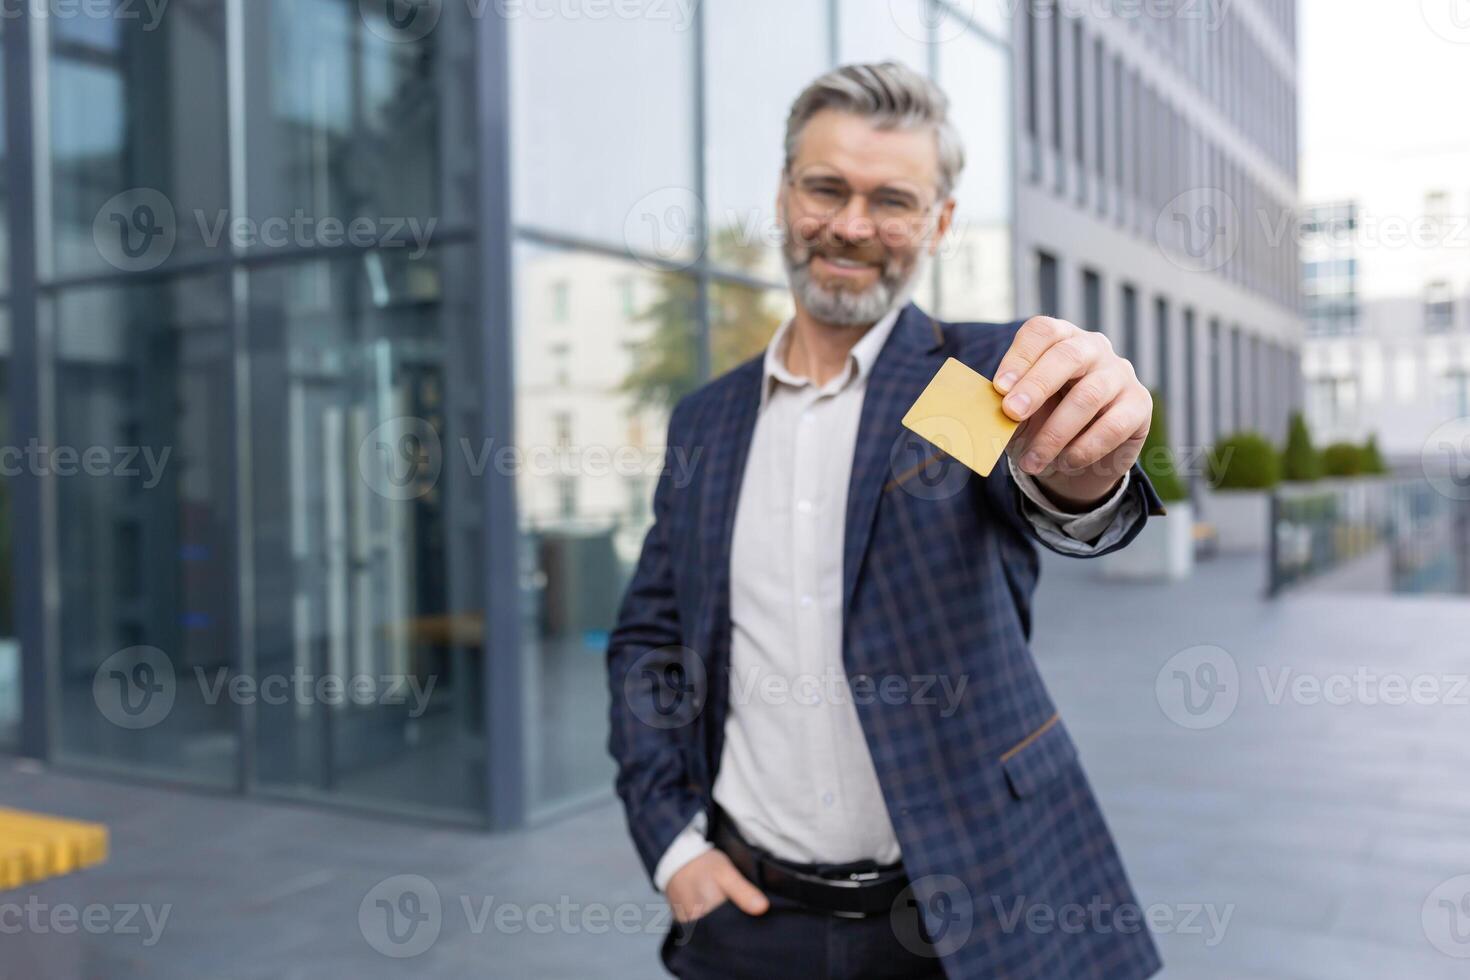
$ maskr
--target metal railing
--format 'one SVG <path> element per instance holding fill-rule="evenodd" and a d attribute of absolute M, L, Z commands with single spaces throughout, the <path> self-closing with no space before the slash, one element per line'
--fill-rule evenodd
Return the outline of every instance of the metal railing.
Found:
<path fill-rule="evenodd" d="M 1268 593 L 1273 596 L 1287 588 L 1340 568 L 1385 548 L 1386 580 L 1382 583 L 1386 591 L 1470 594 L 1470 502 L 1446 495 L 1424 478 L 1388 477 L 1361 477 L 1279 487 L 1271 495 Z"/>

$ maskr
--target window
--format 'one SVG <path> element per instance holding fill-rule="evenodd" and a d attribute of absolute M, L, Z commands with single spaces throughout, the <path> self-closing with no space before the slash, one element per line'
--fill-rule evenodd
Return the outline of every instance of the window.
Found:
<path fill-rule="evenodd" d="M 1309 413 L 1314 423 L 1323 428 L 1347 428 L 1353 426 L 1356 420 L 1359 394 L 1357 379 L 1350 376 L 1327 376 L 1314 379 L 1309 384 Z"/>
<path fill-rule="evenodd" d="M 1265 377 L 1261 337 L 1252 334 L 1249 338 L 1249 379 L 1252 395 L 1251 406 L 1251 425 L 1258 431 L 1263 431 L 1266 423 L 1262 394 Z"/>
<path fill-rule="evenodd" d="M 670 260 L 692 259 L 699 243 L 689 216 L 696 212 L 695 141 L 692 136 L 698 90 L 693 84 L 696 54 L 688 26 L 681 17 L 518 17 L 509 17 L 511 201 L 515 223 Z M 600 161 L 595 182 L 588 179 L 588 146 L 618 147 Z M 390 105 L 380 111 L 384 119 L 393 120 L 396 110 Z"/>
<path fill-rule="evenodd" d="M 1144 200 L 1144 189 L 1143 168 L 1144 150 L 1143 99 L 1138 72 L 1131 71 L 1129 77 L 1131 99 L 1130 124 L 1132 135 L 1131 161 L 1133 182 L 1133 194 L 1136 205 L 1141 205 Z"/>
<path fill-rule="evenodd" d="M 1099 179 L 1099 201 L 1101 205 L 1106 200 L 1105 187 L 1107 173 L 1106 118 L 1105 109 L 1106 101 L 1105 78 L 1107 61 L 1103 41 L 1099 38 L 1094 41 L 1093 63 L 1095 146 L 1095 159 L 1096 169 Z"/>
<path fill-rule="evenodd" d="M 785 117 L 779 112 L 751 112 L 751 106 L 786 106 L 805 84 L 829 67 L 826 4 L 794 4 L 786 0 L 701 3 L 705 82 L 704 163 L 707 169 L 705 198 L 711 261 L 745 275 L 778 281 L 784 280 L 778 236 L 767 233 L 772 224 L 771 202 L 784 159 Z M 657 210 L 667 234 L 697 236 L 698 214 L 685 215 L 660 203 Z M 759 50 L 761 70 L 751 71 L 751 55 Z"/>
<path fill-rule="evenodd" d="M 1113 56 L 1113 81 L 1114 125 L 1113 130 L 1114 152 L 1114 177 L 1121 200 L 1125 187 L 1125 143 L 1126 121 L 1124 111 L 1124 76 L 1121 56 Z"/>
<path fill-rule="evenodd" d="M 1447 281 L 1433 281 L 1426 286 L 1424 296 L 1424 308 L 1425 330 L 1433 332 L 1440 332 L 1454 328 L 1455 304 L 1451 286 Z"/>
<path fill-rule="evenodd" d="M 1242 338 L 1241 329 L 1238 325 L 1231 328 L 1230 337 L 1230 360 L 1232 403 L 1232 419 L 1234 432 L 1241 431 L 1244 425 L 1244 385 L 1245 367 L 1242 362 Z"/>
<path fill-rule="evenodd" d="M 1426 193 L 1424 207 L 1425 217 L 1437 227 L 1441 227 L 1450 218 L 1450 195 L 1448 191 L 1436 190 Z"/>
<path fill-rule="evenodd" d="M 1447 416 L 1462 419 L 1470 416 L 1470 371 L 1460 368 L 1448 372 L 1441 377 L 1441 409 Z"/>
<path fill-rule="evenodd" d="M 1072 22 L 1074 119 L 1075 129 L 1075 146 L 1074 155 L 1080 171 L 1085 171 L 1087 142 L 1086 135 L 1085 57 L 1086 49 L 1084 41 L 1082 20 L 1077 19 Z M 1085 188 L 1086 183 L 1085 179 L 1078 185 Z"/>
<path fill-rule="evenodd" d="M 1223 434 L 1222 394 L 1223 376 L 1223 355 L 1221 347 L 1221 325 L 1219 319 L 1211 319 L 1209 325 L 1209 417 L 1207 429 L 1213 441 L 1220 439 Z"/>
<path fill-rule="evenodd" d="M 1026 32 L 1026 72 L 1025 76 L 1026 122 L 1028 134 L 1034 139 L 1039 138 L 1038 80 L 1038 61 L 1039 49 L 1037 35 L 1039 30 L 1036 7 L 1039 0 L 1025 0 Z"/>
<path fill-rule="evenodd" d="M 620 282 L 620 290 L 622 311 L 624 318 L 631 319 L 637 316 L 636 291 L 633 277 L 624 277 Z"/>
<path fill-rule="evenodd" d="M 1060 6 L 1055 0 L 1051 0 L 1046 11 L 1050 25 L 1051 78 L 1052 105 L 1051 109 L 1053 146 L 1058 156 L 1059 175 L 1064 173 L 1063 146 L 1064 122 L 1062 96 L 1062 35 Z"/>
<path fill-rule="evenodd" d="M 1306 209 L 1302 223 L 1303 236 L 1337 239 L 1339 244 L 1348 244 L 1351 234 L 1356 228 L 1357 209 L 1355 202 L 1345 201 L 1312 206 Z"/>
<path fill-rule="evenodd" d="M 1186 308 L 1183 313 L 1184 371 L 1184 383 L 1185 413 L 1184 428 L 1185 438 L 1190 446 L 1198 445 L 1201 437 L 1198 427 L 1197 396 L 1196 387 L 1194 383 L 1197 342 L 1196 333 L 1196 315 L 1194 309 Z"/>
<path fill-rule="evenodd" d="M 1102 280 L 1096 271 L 1089 269 L 1083 271 L 1083 294 L 1084 310 L 1082 327 L 1091 331 L 1105 332 Z"/>
<path fill-rule="evenodd" d="M 569 364 L 571 352 L 570 345 L 563 343 L 551 345 L 550 352 L 553 368 L 555 385 L 566 388 L 570 383 L 570 368 Z"/>
<path fill-rule="evenodd" d="M 575 477 L 558 477 L 557 486 L 560 517 L 568 521 L 575 519 L 577 512 L 577 494 L 578 484 Z"/>
<path fill-rule="evenodd" d="M 1170 317 L 1169 302 L 1163 297 L 1157 297 L 1155 301 L 1156 359 L 1156 371 L 1153 382 L 1163 397 L 1166 407 L 1172 404 L 1170 388 L 1171 378 Z"/>
<path fill-rule="evenodd" d="M 551 288 L 552 298 L 551 302 L 552 308 L 552 318 L 556 323 L 564 324 L 570 322 L 570 282 L 559 280 L 552 283 Z"/>
<path fill-rule="evenodd" d="M 1139 347 L 1138 342 L 1138 300 L 1136 288 L 1130 285 L 1125 285 L 1122 290 L 1123 330 L 1121 349 L 1123 356 L 1134 363 L 1136 369 L 1138 366 Z"/>
<path fill-rule="evenodd" d="M 1037 251 L 1037 277 L 1038 301 L 1042 315 L 1057 317 L 1061 317 L 1059 290 L 1059 265 L 1056 257 L 1044 251 Z"/>

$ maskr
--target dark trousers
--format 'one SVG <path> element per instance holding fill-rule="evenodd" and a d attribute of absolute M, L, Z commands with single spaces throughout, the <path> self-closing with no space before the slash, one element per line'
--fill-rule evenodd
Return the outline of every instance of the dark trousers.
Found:
<path fill-rule="evenodd" d="M 681 980 L 837 980 L 925 980 L 945 977 L 940 961 L 925 939 L 912 905 L 892 915 L 846 918 L 805 908 L 781 896 L 769 895 L 770 907 L 762 916 L 749 916 L 728 900 L 692 923 L 674 923 L 662 951 L 664 965 Z"/>

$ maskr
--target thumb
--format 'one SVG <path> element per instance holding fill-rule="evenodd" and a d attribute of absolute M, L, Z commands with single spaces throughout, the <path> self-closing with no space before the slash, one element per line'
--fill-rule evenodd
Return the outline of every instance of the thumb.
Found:
<path fill-rule="evenodd" d="M 756 916 L 764 914 L 769 909 L 769 901 L 763 893 L 747 879 L 731 864 L 727 864 L 720 873 L 719 882 L 729 900 L 748 915 Z"/>

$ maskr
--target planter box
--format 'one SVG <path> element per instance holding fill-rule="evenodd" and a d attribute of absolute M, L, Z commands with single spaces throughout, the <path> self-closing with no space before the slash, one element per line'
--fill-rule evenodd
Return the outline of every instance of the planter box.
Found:
<path fill-rule="evenodd" d="M 1271 490 L 1209 490 L 1204 492 L 1204 512 L 1201 519 L 1213 525 L 1216 531 L 1219 551 L 1223 553 L 1265 553 L 1269 547 Z"/>
<path fill-rule="evenodd" d="M 1149 518 L 1140 534 L 1122 550 L 1104 556 L 1099 560 L 1104 577 L 1112 579 L 1143 580 L 1179 580 L 1187 577 L 1192 570 L 1194 557 L 1193 508 L 1188 501 L 1170 501 L 1166 503 L 1167 516 Z"/>

